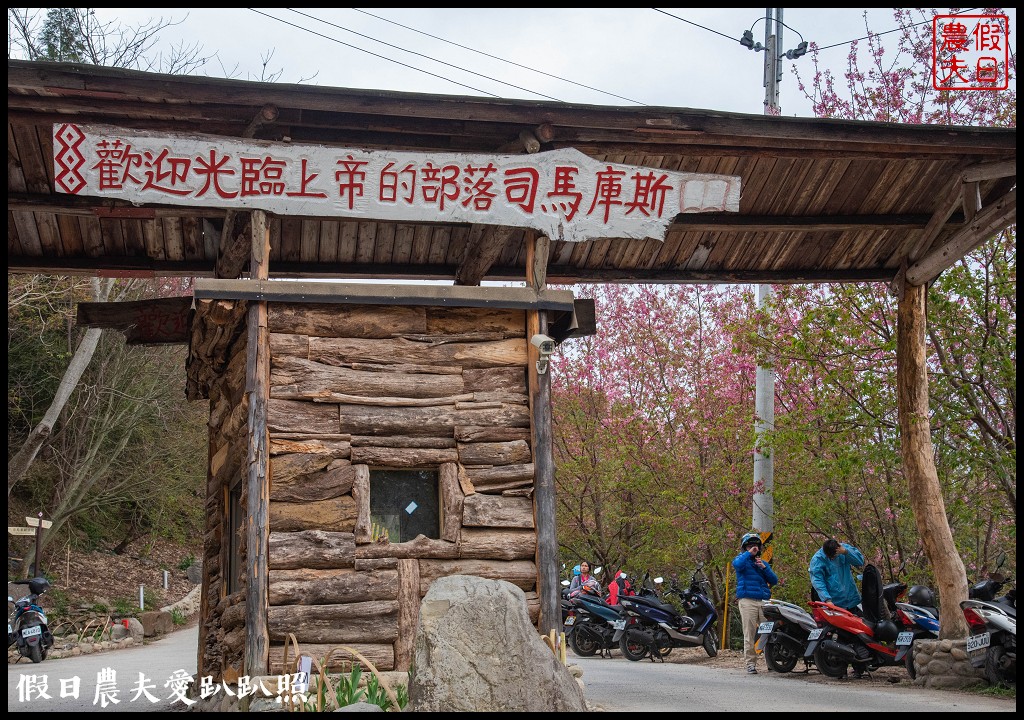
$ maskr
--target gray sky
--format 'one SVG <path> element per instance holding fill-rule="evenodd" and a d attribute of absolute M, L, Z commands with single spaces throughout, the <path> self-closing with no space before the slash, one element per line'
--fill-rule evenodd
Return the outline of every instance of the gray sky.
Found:
<path fill-rule="evenodd" d="M 220 9 L 146 7 L 142 9 L 95 9 L 99 18 L 133 25 L 158 17 L 182 22 L 161 32 L 162 45 L 196 43 L 217 56 L 202 72 L 211 76 L 260 79 L 264 57 L 273 52 L 266 69 L 271 73 L 282 71 L 279 82 L 459 95 L 479 95 L 605 105 L 686 107 L 756 114 L 763 113 L 765 53 L 748 50 L 736 41 L 749 28 L 756 42 L 764 42 L 765 8 L 611 8 L 420 9 L 404 8 L 331 9 L 244 8 Z M 863 9 L 791 9 L 784 9 L 783 50 L 795 48 L 801 39 L 820 45 L 822 66 L 842 77 L 851 41 L 867 35 Z M 800 91 L 791 67 L 795 64 L 808 83 L 814 70 L 810 54 L 796 61 L 785 61 L 780 94 L 782 115 L 812 116 L 811 104 Z M 896 28 L 892 9 L 871 9 L 867 16 L 872 32 L 881 33 Z M 1015 53 L 1015 10 L 1006 10 L 1011 24 L 1010 48 Z M 893 58 L 898 33 L 883 36 Z"/>

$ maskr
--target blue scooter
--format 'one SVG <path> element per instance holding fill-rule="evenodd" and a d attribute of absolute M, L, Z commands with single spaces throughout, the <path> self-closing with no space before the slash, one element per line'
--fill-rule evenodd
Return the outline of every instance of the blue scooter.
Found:
<path fill-rule="evenodd" d="M 916 680 L 916 669 L 914 665 L 914 643 L 919 639 L 937 639 L 939 634 L 939 613 L 935 606 L 934 591 L 924 586 L 912 586 L 908 594 L 908 602 L 895 602 L 895 617 L 902 635 L 897 640 L 897 662 L 904 661 L 910 678 Z M 906 642 L 906 632 L 913 633 L 909 643 Z"/>

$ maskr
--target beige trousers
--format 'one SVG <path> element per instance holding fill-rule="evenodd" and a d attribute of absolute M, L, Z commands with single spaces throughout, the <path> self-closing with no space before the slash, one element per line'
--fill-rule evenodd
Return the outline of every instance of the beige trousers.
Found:
<path fill-rule="evenodd" d="M 757 638 L 757 629 L 759 624 L 765 621 L 765 616 L 762 609 L 763 600 L 758 600 L 746 598 L 740 598 L 738 602 L 744 639 L 743 654 L 744 661 L 748 667 L 756 667 L 757 657 L 755 650 L 755 645 Z"/>

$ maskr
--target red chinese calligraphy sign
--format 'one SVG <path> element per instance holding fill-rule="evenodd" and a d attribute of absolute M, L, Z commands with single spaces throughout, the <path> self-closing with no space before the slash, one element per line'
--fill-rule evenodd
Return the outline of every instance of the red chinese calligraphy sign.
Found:
<path fill-rule="evenodd" d="M 933 18 L 932 74 L 933 86 L 936 90 L 1004 90 L 1009 87 L 1009 21 L 1006 15 L 961 15 L 938 15 Z"/>
<path fill-rule="evenodd" d="M 480 223 L 534 228 L 554 240 L 579 241 L 600 237 L 664 238 L 667 226 L 679 212 L 739 211 L 740 179 L 734 176 L 677 172 L 597 161 L 571 149 L 525 155 L 477 155 L 450 153 L 376 151 L 177 134 L 153 135 L 116 127 L 58 124 L 53 125 L 55 184 L 57 192 L 123 199 L 133 202 L 264 210 L 282 215 L 360 218 L 378 220 Z"/>

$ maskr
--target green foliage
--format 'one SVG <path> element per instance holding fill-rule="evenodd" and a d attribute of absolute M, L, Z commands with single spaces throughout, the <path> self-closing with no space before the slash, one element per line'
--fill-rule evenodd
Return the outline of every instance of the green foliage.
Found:
<path fill-rule="evenodd" d="M 75 10 L 70 8 L 52 8 L 47 11 L 46 18 L 41 31 L 41 41 L 45 54 L 45 60 L 61 62 L 74 62 L 79 63 L 88 61 L 85 39 L 82 34 L 77 15 Z"/>
<path fill-rule="evenodd" d="M 174 625 L 179 626 L 185 625 L 188 621 L 187 616 L 178 608 L 172 608 L 171 611 L 172 621 Z"/>
<path fill-rule="evenodd" d="M 189 567 L 195 564 L 196 560 L 195 556 L 193 554 L 189 554 L 184 558 L 180 561 L 177 567 L 180 571 L 187 571 Z"/>
<path fill-rule="evenodd" d="M 392 702 L 375 674 L 369 675 L 364 686 L 359 688 L 362 678 L 362 669 L 358 664 L 354 664 L 349 674 L 339 676 L 335 682 L 335 697 L 329 702 L 325 695 L 325 683 L 316 682 L 316 693 L 301 704 L 305 712 L 327 711 L 361 702 L 377 705 L 384 711 L 392 710 Z M 402 684 L 394 692 L 400 709 L 405 709 L 408 703 L 408 687 Z"/>
<path fill-rule="evenodd" d="M 108 613 L 111 610 L 108 606 L 102 603 L 96 603 L 92 605 L 91 610 L 93 613 L 102 614 Z"/>
<path fill-rule="evenodd" d="M 119 617 L 130 617 L 135 615 L 138 611 L 137 602 L 129 598 L 121 597 L 113 599 L 114 613 Z"/>
<path fill-rule="evenodd" d="M 54 621 L 67 619 L 70 614 L 70 608 L 71 596 L 64 588 L 52 587 L 44 596 L 47 600 L 49 607 L 48 615 L 52 615 Z"/>
<path fill-rule="evenodd" d="M 339 678 L 335 686 L 335 694 L 338 707 L 344 707 L 362 701 L 366 694 L 366 690 L 359 687 L 362 671 L 361 666 L 354 664 L 348 677 L 342 676 Z"/>

